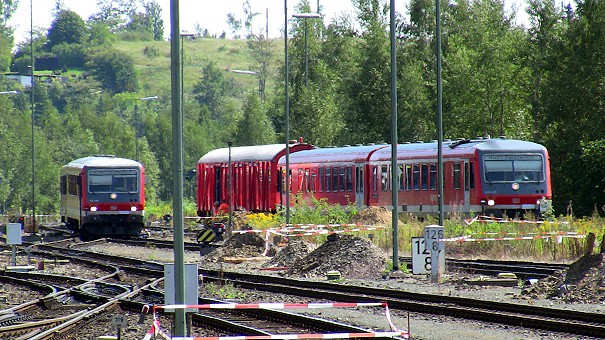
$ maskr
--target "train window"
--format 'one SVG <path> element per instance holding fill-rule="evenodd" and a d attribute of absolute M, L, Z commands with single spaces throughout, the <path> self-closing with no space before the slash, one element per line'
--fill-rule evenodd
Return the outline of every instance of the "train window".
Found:
<path fill-rule="evenodd" d="M 381 185 L 382 191 L 387 191 L 388 189 L 388 166 L 386 165 L 382 165 L 381 168 Z"/>
<path fill-rule="evenodd" d="M 78 176 L 68 175 L 67 192 L 70 195 L 74 195 L 74 196 L 78 195 Z"/>
<path fill-rule="evenodd" d="M 324 174 L 324 168 L 319 168 L 319 191 L 322 192 L 324 191 L 324 183 L 325 179 Z"/>
<path fill-rule="evenodd" d="M 347 167 L 346 170 L 346 191 L 351 192 L 352 190 L 352 169 L 351 167 Z"/>
<path fill-rule="evenodd" d="M 283 176 L 284 178 L 283 173 L 286 172 L 282 169 L 281 168 L 278 172 L 278 180 L 277 178 L 278 191 L 279 193 L 283 193 L 285 192 L 284 187 L 285 182 L 284 181 Z"/>
<path fill-rule="evenodd" d="M 312 191 L 311 190 L 310 172 L 310 170 L 309 169 L 305 169 L 305 173 L 304 174 L 305 178 L 304 178 L 306 185 L 305 191 L 306 190 L 308 192 Z"/>
<path fill-rule="evenodd" d="M 413 167 L 413 189 L 416 190 L 420 190 L 420 166 L 416 164 L 414 164 Z"/>
<path fill-rule="evenodd" d="M 543 181 L 543 172 L 542 157 L 539 155 L 517 155 L 496 154 L 484 156 L 485 181 L 489 183 L 494 182 L 538 182 Z"/>
<path fill-rule="evenodd" d="M 406 179 L 405 184 L 405 189 L 406 191 L 410 191 L 411 190 L 412 180 L 412 176 L 413 172 L 412 171 L 412 167 L 409 165 L 405 165 L 405 175 Z"/>
<path fill-rule="evenodd" d="M 316 169 L 312 169 L 310 184 L 310 189 L 312 192 L 316 192 L 316 184 L 317 178 Z"/>
<path fill-rule="evenodd" d="M 64 175 L 60 177 L 60 194 L 63 195 L 67 194 L 67 177 L 68 176 Z"/>
<path fill-rule="evenodd" d="M 117 169 L 113 170 L 88 170 L 88 192 L 93 193 L 133 193 L 138 191 L 138 171 L 133 169 Z"/>
<path fill-rule="evenodd" d="M 304 173 L 304 169 L 298 169 L 297 175 L 298 179 L 298 191 L 303 191 L 305 186 L 305 180 Z"/>
<path fill-rule="evenodd" d="M 453 186 L 455 190 L 459 190 L 461 188 L 460 184 L 460 171 L 461 173 L 460 163 L 458 162 L 454 162 L 453 165 Z"/>
<path fill-rule="evenodd" d="M 377 185 L 378 179 L 377 168 L 378 167 L 374 166 L 372 168 L 372 186 L 373 192 L 376 192 L 377 190 Z"/>
<path fill-rule="evenodd" d="M 399 187 L 399 191 L 405 190 L 404 189 L 404 165 L 402 164 L 398 164 L 398 169 Z"/>
<path fill-rule="evenodd" d="M 469 177 L 469 185 L 472 190 L 475 186 L 474 162 L 470 162 Z"/>
<path fill-rule="evenodd" d="M 340 191 L 345 191 L 345 169 L 344 167 L 340 167 L 339 184 L 340 184 L 339 189 L 340 187 Z"/>
<path fill-rule="evenodd" d="M 428 190 L 428 165 L 426 164 L 422 164 L 421 167 L 421 176 L 422 186 L 422 190 Z"/>
<path fill-rule="evenodd" d="M 333 167 L 332 172 L 332 192 L 337 192 L 338 190 L 338 179 L 339 171 L 338 167 Z"/>
<path fill-rule="evenodd" d="M 430 164 L 430 189 L 432 190 L 436 190 L 437 182 L 436 169 L 436 165 L 434 164 Z"/>
<path fill-rule="evenodd" d="M 325 170 L 325 190 L 326 192 L 330 192 L 331 188 L 331 168 L 329 167 L 328 166 Z"/>

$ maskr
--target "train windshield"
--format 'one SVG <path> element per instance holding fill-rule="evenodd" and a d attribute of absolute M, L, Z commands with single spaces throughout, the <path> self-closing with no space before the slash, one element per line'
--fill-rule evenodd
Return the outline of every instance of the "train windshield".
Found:
<path fill-rule="evenodd" d="M 544 163 L 542 155 L 537 154 L 533 155 L 519 155 L 497 154 L 489 154 L 484 156 L 484 175 L 486 183 L 521 182 L 540 182 L 544 181 Z"/>
<path fill-rule="evenodd" d="M 88 173 L 88 193 L 136 193 L 138 190 L 138 171 L 134 169 L 113 169 L 111 170 L 90 170 Z"/>

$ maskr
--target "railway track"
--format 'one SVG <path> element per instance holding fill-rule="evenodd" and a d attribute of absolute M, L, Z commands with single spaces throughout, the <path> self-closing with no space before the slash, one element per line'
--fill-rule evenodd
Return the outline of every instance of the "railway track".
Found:
<path fill-rule="evenodd" d="M 199 274 L 204 277 L 205 282 L 228 283 L 240 288 L 287 294 L 314 301 L 318 299 L 335 301 L 366 302 L 386 301 L 392 310 L 450 316 L 463 319 L 479 320 L 487 322 L 576 335 L 580 336 L 605 337 L 605 318 L 601 314 L 560 310 L 527 305 L 479 300 L 449 296 L 412 293 L 389 289 L 292 279 L 271 275 L 256 275 L 241 273 L 200 269 Z M 111 263 L 123 272 L 157 278 L 163 276 L 163 264 L 115 256 L 93 253 L 74 248 L 66 249 L 64 243 L 36 245 L 40 250 L 52 253 L 61 252 L 62 256 L 69 256 L 82 259 L 89 258 L 104 262 Z M 550 270 L 558 270 L 561 266 L 554 266 L 529 264 L 525 270 L 540 269 L 530 274 L 535 275 Z M 519 262 L 503 263 L 504 268 L 519 267 Z M 498 262 L 484 264 L 491 270 L 496 270 Z M 466 268 L 470 267 L 469 262 L 460 262 L 459 265 Z M 470 261 L 480 263 L 482 261 Z"/>

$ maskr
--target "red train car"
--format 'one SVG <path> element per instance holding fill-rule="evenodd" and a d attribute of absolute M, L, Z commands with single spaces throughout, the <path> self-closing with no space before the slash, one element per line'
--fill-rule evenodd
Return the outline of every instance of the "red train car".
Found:
<path fill-rule="evenodd" d="M 92 156 L 75 160 L 62 167 L 60 171 L 60 209 L 61 219 L 67 227 L 80 235 L 84 239 L 93 239 L 103 237 L 126 237 L 139 236 L 144 224 L 145 197 L 144 190 L 144 167 L 137 161 L 111 156 Z"/>
<path fill-rule="evenodd" d="M 278 159 L 286 154 L 286 144 L 272 144 L 270 145 L 233 147 L 217 149 L 209 152 L 200 158 L 196 165 L 197 187 L 197 207 L 199 216 L 208 216 L 212 215 L 215 202 L 229 202 L 229 174 L 233 178 L 231 189 L 232 196 L 231 201 L 234 210 L 260 211 L 265 212 L 275 211 L 278 205 L 282 204 L 280 192 L 281 176 L 277 168 Z M 314 146 L 301 141 L 289 144 L 289 152 L 293 153 L 314 148 Z"/>
<path fill-rule="evenodd" d="M 327 199 L 329 203 L 345 205 L 352 204 L 359 206 L 383 206 L 392 208 L 392 197 L 391 176 L 395 172 L 399 176 L 398 201 L 400 211 L 419 216 L 438 214 L 437 155 L 437 142 L 399 144 L 397 150 L 397 170 L 393 172 L 391 168 L 391 145 L 377 145 L 320 149 L 298 152 L 290 157 L 290 166 L 292 186 L 291 195 L 298 195 L 310 202 L 311 197 Z M 544 146 L 531 142 L 501 138 L 468 140 L 444 141 L 442 150 L 444 169 L 444 213 L 468 215 L 480 213 L 512 217 L 522 215 L 529 210 L 538 215 L 542 209 L 549 209 L 552 195 L 548 152 Z M 279 162 L 279 168 L 285 172 L 285 161 L 283 156 Z"/>

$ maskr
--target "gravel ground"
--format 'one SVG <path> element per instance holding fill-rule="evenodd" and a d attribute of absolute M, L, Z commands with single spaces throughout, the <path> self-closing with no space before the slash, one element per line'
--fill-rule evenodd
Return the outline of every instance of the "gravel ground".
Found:
<path fill-rule="evenodd" d="M 261 257 L 264 250 L 254 238 L 247 240 L 228 240 L 225 247 L 219 248 L 216 253 L 203 257 L 197 252 L 185 252 L 185 263 L 197 263 L 200 267 L 233 271 L 240 271 L 299 277 L 309 280 L 326 281 L 325 273 L 330 269 L 340 271 L 343 275 L 342 284 L 350 284 L 383 287 L 413 292 L 470 297 L 477 299 L 504 301 L 512 303 L 540 305 L 556 308 L 605 313 L 605 304 L 602 299 L 569 299 L 569 295 L 553 296 L 549 293 L 560 282 L 565 282 L 565 275 L 544 280 L 532 287 L 485 287 L 463 284 L 459 284 L 460 274 L 449 272 L 441 276 L 440 284 L 432 284 L 429 277 L 402 273 L 384 279 L 379 270 L 360 271 L 359 268 L 383 268 L 385 256 L 366 240 L 347 236 L 337 238 L 318 247 L 300 242 L 292 242 L 285 247 L 273 248 L 269 253 L 271 257 Z M 591 339 L 586 337 L 576 337 L 548 332 L 530 331 L 521 328 L 454 319 L 447 317 L 395 311 L 391 311 L 392 321 L 399 328 L 410 331 L 413 339 Z M 360 308 L 352 309 L 336 308 L 300 310 L 302 313 L 349 323 L 377 331 L 387 331 L 389 326 L 383 308 Z M 108 244 L 101 246 L 91 246 L 88 250 L 161 262 L 173 262 L 173 250 L 156 249 L 141 251 L 141 247 L 130 247 L 119 244 Z M 260 291 L 240 291 L 237 297 L 239 302 L 309 302 L 296 297 L 265 293 Z M 56 266 L 46 265 L 45 272 L 54 272 L 63 270 L 66 274 L 74 276 L 75 269 L 68 265 Z M 199 288 L 201 294 L 216 297 L 218 290 L 202 283 Z M 592 263 L 592 277 L 599 280 L 601 261 Z M 122 339 L 141 339 L 140 333 L 128 332 L 122 335 Z M 224 262 L 220 259 L 242 256 L 242 261 Z M 271 271 L 266 268 L 285 266 L 289 270 Z M 4 253 L 0 261 L 8 263 L 9 257 Z M 329 255 L 330 261 L 325 261 L 321 254 Z M 345 245 L 344 250 L 336 246 L 339 242 Z M 361 258 L 357 254 L 372 254 Z M 25 261 L 23 257 L 19 257 L 20 261 Z"/>
<path fill-rule="evenodd" d="M 342 284 L 350 284 L 391 288 L 405 291 L 454 296 L 469 297 L 482 300 L 493 300 L 514 303 L 548 306 L 555 308 L 595 312 L 605 312 L 605 303 L 570 303 L 560 298 L 546 298 L 544 294 L 527 295 L 522 292 L 528 287 L 485 287 L 458 283 L 461 276 L 459 273 L 447 273 L 441 276 L 440 284 L 432 284 L 429 276 L 401 273 L 386 279 L 374 272 L 371 277 L 363 277 L 357 269 L 348 271 L 349 267 L 359 268 L 383 263 L 384 254 L 376 251 L 371 243 L 354 237 L 341 237 L 334 242 L 343 242 L 348 248 L 341 252 L 334 244 L 327 244 L 317 247 L 299 242 L 294 242 L 283 248 L 270 251 L 275 256 L 262 258 L 263 249 L 253 237 L 244 243 L 239 236 L 237 240 L 227 240 L 225 246 L 204 257 L 194 252 L 185 252 L 185 262 L 196 263 L 201 267 L 214 269 L 221 268 L 227 271 L 238 271 L 302 277 L 308 280 L 327 281 L 325 274 L 329 268 L 362 277 L 350 278 L 345 275 Z M 391 311 L 392 321 L 397 327 L 410 331 L 413 339 L 592 339 L 588 337 L 574 337 L 564 334 L 555 334 L 548 332 L 531 331 L 521 328 L 453 319 L 448 317 Z M 296 311 L 353 324 L 378 331 L 388 331 L 388 323 L 383 309 L 350 309 L 337 308 Z M 101 247 L 96 246 L 91 250 L 136 257 L 161 259 L 163 263 L 172 261 L 173 255 L 171 250 L 156 249 L 153 253 L 136 251 L 122 245 L 109 245 Z M 297 302 L 310 302 L 295 297 L 257 291 L 239 291 L 236 301 L 243 303 L 276 302 L 292 303 Z M 217 288 L 200 284 L 200 291 L 202 295 L 217 297 Z M 371 254 L 365 261 L 358 257 L 353 262 L 349 257 L 354 253 Z M 266 268 L 282 266 L 299 269 L 296 270 L 270 271 Z M 220 262 L 221 258 L 238 258 L 242 261 Z M 322 261 L 321 253 L 328 253 L 332 261 Z M 305 256 L 300 251 L 307 252 L 313 255 Z M 302 270 L 306 264 L 307 270 Z M 356 250 L 352 251 L 353 244 Z"/>

